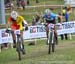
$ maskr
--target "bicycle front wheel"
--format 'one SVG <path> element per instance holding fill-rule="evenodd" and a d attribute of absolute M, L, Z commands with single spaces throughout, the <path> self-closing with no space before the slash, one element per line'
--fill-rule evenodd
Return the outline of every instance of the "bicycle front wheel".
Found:
<path fill-rule="evenodd" d="M 53 32 L 49 31 L 48 38 L 49 49 L 48 54 L 52 53 L 51 52 L 51 45 L 52 37 L 52 33 Z"/>
<path fill-rule="evenodd" d="M 21 51 L 20 46 L 20 42 L 18 42 L 17 49 L 19 60 L 21 60 Z"/>

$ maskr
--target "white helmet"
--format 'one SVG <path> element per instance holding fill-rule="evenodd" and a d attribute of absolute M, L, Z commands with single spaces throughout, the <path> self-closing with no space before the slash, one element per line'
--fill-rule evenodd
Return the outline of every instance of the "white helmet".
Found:
<path fill-rule="evenodd" d="M 11 16 L 15 21 L 16 19 L 18 15 L 19 14 L 15 11 L 13 11 L 11 12 Z"/>
<path fill-rule="evenodd" d="M 50 9 L 46 9 L 44 12 L 44 14 L 50 14 L 51 12 L 51 10 Z"/>

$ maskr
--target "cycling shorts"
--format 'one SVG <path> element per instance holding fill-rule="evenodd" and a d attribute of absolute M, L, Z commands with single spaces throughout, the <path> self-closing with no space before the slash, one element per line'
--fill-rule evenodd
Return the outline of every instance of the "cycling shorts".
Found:
<path fill-rule="evenodd" d="M 46 23 L 47 23 L 50 24 L 48 23 L 56 24 L 55 19 L 53 20 L 47 20 L 46 18 Z"/>

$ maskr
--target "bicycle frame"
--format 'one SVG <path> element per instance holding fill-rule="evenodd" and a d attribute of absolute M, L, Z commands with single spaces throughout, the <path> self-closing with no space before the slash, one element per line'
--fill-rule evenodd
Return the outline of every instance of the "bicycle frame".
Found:
<path fill-rule="evenodd" d="M 48 25 L 49 31 L 49 35 L 48 36 L 51 41 L 50 41 L 52 45 L 53 41 L 54 33 L 54 24 L 49 23 L 51 24 Z M 52 34 L 52 38 L 50 37 Z M 48 40 L 48 42 L 49 42 L 49 41 Z"/>
<path fill-rule="evenodd" d="M 54 52 L 54 31 L 53 27 L 54 29 L 54 24 L 49 24 L 48 27 L 49 29 L 48 38 L 49 50 L 48 54 L 49 53 L 50 55 L 51 51 L 51 45 L 52 47 L 52 52 Z"/>
<path fill-rule="evenodd" d="M 55 43 L 53 41 L 54 34 L 54 30 L 49 30 L 49 35 L 48 36 L 49 38 L 51 43 L 50 44 L 51 44 Z M 52 39 L 51 37 L 52 35 Z M 49 41 L 47 42 L 49 43 Z"/>
<path fill-rule="evenodd" d="M 21 60 L 21 51 L 23 47 L 22 48 L 23 45 L 21 39 L 20 30 L 15 30 L 14 33 L 15 34 L 17 39 L 16 38 L 17 43 L 15 44 L 17 44 L 16 49 L 18 53 L 19 57 L 19 60 Z M 13 32 L 10 28 L 7 33 L 12 33 Z"/>
<path fill-rule="evenodd" d="M 20 30 L 15 30 L 17 31 L 14 31 L 15 36 L 16 34 L 17 42 L 17 46 L 16 46 L 19 57 L 19 60 L 21 60 L 21 53 L 22 45 L 20 33 Z"/>
<path fill-rule="evenodd" d="M 21 51 L 23 55 L 24 53 L 25 55 L 24 45 L 22 39 L 20 32 L 20 30 L 17 30 L 14 32 L 17 36 L 16 35 L 17 39 L 17 51 L 19 56 L 19 60 L 21 60 Z"/>

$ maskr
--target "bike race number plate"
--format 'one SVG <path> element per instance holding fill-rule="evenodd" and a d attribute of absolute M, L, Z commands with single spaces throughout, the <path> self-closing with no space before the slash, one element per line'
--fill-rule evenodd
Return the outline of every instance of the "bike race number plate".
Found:
<path fill-rule="evenodd" d="M 15 35 L 20 34 L 20 30 L 15 30 L 14 33 L 17 34 Z"/>
<path fill-rule="evenodd" d="M 49 29 L 54 28 L 54 24 L 50 23 L 48 26 Z"/>

